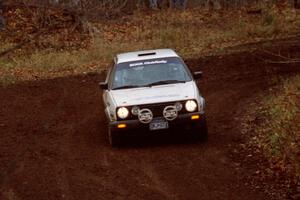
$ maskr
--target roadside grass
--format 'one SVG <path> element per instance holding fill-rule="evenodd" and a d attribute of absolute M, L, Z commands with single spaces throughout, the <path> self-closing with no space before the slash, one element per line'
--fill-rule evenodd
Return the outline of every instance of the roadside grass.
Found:
<path fill-rule="evenodd" d="M 196 57 L 214 54 L 222 54 L 226 52 L 226 47 L 276 38 L 285 37 L 300 33 L 300 16 L 295 9 L 286 9 L 281 13 L 274 7 L 264 9 L 262 15 L 248 15 L 245 11 L 239 10 L 232 12 L 227 11 L 215 12 L 199 9 L 182 11 L 166 10 L 159 12 L 146 13 L 137 11 L 131 16 L 125 16 L 119 19 L 92 24 L 94 32 L 91 35 L 90 46 L 86 49 L 80 48 L 77 50 L 54 49 L 50 48 L 31 50 L 31 53 L 21 54 L 13 54 L 5 58 L 0 58 L 1 70 L 5 69 L 19 80 L 31 79 L 30 72 L 42 78 L 53 76 L 59 76 L 74 73 L 80 73 L 90 71 L 96 71 L 107 67 L 111 59 L 116 53 L 146 49 L 165 48 L 171 48 L 175 50 L 186 59 Z M 9 44 L 0 43 L 0 50 L 6 48 Z M 40 46 L 47 46 L 50 40 L 47 40 L 48 43 Z"/>
<path fill-rule="evenodd" d="M 0 82 L 3 87 L 4 85 L 4 87 L 15 83 L 17 79 L 16 78 L 14 75 L 7 73 L 1 73 L 0 76 Z"/>
<path fill-rule="evenodd" d="M 295 177 L 296 184 L 300 184 L 300 77 L 299 75 L 284 82 L 285 83 L 281 87 L 277 89 L 276 93 L 264 99 L 263 105 L 258 112 L 259 115 L 263 116 L 263 122 L 256 129 L 257 134 L 258 136 L 254 142 L 256 146 L 261 148 L 263 153 L 269 161 L 273 170 L 282 172 Z"/>

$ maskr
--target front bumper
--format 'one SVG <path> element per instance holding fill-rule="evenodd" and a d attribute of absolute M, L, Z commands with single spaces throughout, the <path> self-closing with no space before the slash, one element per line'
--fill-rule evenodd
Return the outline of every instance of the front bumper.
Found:
<path fill-rule="evenodd" d="M 164 129 L 166 130 L 182 128 L 183 129 L 191 129 L 197 126 L 201 126 L 204 123 L 205 119 L 205 113 L 195 112 L 194 113 L 180 114 L 176 119 L 172 121 L 168 121 L 169 127 L 168 129 Z M 113 131 L 123 132 L 133 130 L 137 130 L 141 131 L 142 130 L 146 131 L 150 131 L 149 126 L 149 124 L 144 124 L 142 123 L 137 119 L 133 120 L 121 121 L 110 122 L 109 125 L 110 129 Z M 197 119 L 192 119 L 192 116 L 199 116 L 199 118 L 195 117 Z M 124 126 L 121 128 L 117 126 L 122 125 Z"/>

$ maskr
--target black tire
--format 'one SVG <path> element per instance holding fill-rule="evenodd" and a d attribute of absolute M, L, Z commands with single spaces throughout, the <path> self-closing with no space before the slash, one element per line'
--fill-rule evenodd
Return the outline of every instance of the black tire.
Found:
<path fill-rule="evenodd" d="M 207 125 L 205 117 L 193 130 L 193 134 L 197 140 L 203 141 L 204 142 L 208 140 L 208 130 Z"/>
<path fill-rule="evenodd" d="M 206 119 L 204 119 L 202 124 L 200 128 L 200 139 L 203 141 L 207 141 L 208 139 L 208 130 L 207 126 Z"/>
<path fill-rule="evenodd" d="M 120 146 L 121 142 L 121 139 L 118 133 L 114 131 L 112 131 L 109 127 L 108 129 L 108 136 L 109 142 L 112 147 L 116 147 Z"/>

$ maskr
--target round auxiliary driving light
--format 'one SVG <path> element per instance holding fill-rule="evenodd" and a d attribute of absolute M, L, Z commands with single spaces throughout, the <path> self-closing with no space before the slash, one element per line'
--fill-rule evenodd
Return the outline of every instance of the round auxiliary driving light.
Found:
<path fill-rule="evenodd" d="M 138 115 L 139 121 L 145 124 L 147 124 L 151 122 L 153 118 L 153 114 L 151 110 L 149 109 L 143 108 L 145 109 L 140 110 Z"/>
<path fill-rule="evenodd" d="M 178 112 L 176 108 L 174 107 L 176 106 L 169 106 L 165 107 L 163 111 L 163 115 L 165 118 L 166 119 L 169 121 L 171 121 L 177 118 L 178 114 Z"/>

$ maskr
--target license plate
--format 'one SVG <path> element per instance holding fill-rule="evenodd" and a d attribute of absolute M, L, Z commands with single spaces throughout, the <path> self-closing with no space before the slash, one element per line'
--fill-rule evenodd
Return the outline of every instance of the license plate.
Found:
<path fill-rule="evenodd" d="M 150 126 L 150 130 L 155 130 L 168 129 L 168 122 L 164 120 L 156 120 L 151 122 L 149 128 Z"/>

